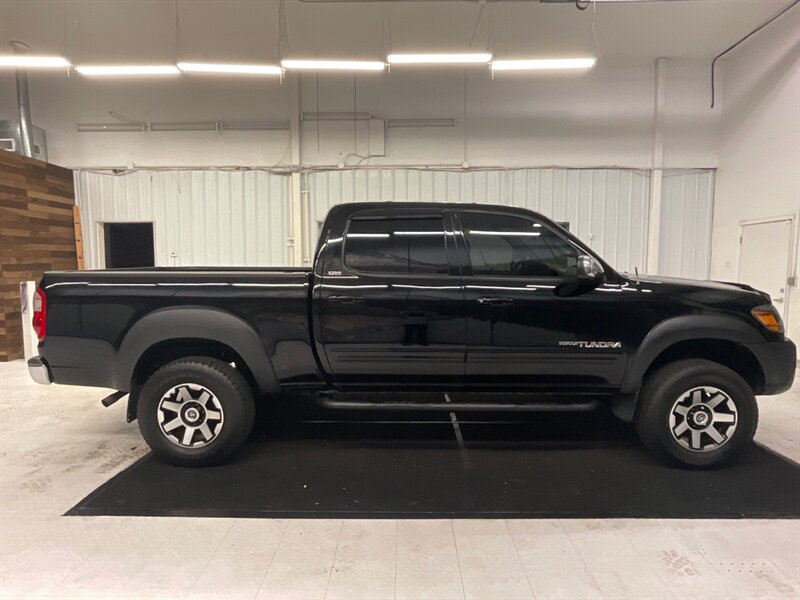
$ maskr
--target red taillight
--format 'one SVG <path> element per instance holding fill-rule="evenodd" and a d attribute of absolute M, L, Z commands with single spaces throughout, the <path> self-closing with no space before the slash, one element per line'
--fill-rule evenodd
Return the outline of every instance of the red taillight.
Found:
<path fill-rule="evenodd" d="M 46 297 L 43 291 L 37 287 L 33 297 L 33 315 L 32 324 L 36 334 L 40 342 L 44 341 L 46 334 Z"/>

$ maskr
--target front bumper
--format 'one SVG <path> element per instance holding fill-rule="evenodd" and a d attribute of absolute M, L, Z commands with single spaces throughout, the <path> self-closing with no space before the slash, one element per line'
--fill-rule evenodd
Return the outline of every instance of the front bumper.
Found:
<path fill-rule="evenodd" d="M 787 390 L 792 386 L 797 368 L 797 352 L 794 343 L 789 340 L 777 341 L 746 345 L 756 357 L 761 365 L 764 375 L 764 389 L 760 392 L 765 395 L 779 394 Z"/>
<path fill-rule="evenodd" d="M 40 357 L 36 356 L 28 360 L 27 364 L 28 366 L 29 374 L 33 381 L 39 384 L 47 385 L 52 383 L 52 378 L 46 362 Z"/>

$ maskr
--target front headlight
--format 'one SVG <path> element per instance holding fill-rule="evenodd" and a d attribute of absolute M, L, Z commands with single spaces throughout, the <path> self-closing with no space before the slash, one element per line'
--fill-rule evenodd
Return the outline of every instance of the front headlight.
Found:
<path fill-rule="evenodd" d="M 762 305 L 752 309 L 751 313 L 756 320 L 765 328 L 772 332 L 779 333 L 784 333 L 784 327 L 782 319 L 775 307 L 771 305 Z"/>

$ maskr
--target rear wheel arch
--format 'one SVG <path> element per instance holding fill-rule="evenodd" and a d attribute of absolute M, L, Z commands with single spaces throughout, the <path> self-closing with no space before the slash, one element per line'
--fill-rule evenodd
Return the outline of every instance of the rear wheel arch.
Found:
<path fill-rule="evenodd" d="M 252 390 L 257 392 L 260 388 L 247 362 L 232 348 L 225 344 L 211 340 L 196 338 L 179 338 L 161 341 L 149 347 L 139 359 L 134 368 L 131 377 L 127 411 L 127 421 L 131 422 L 137 418 L 139 395 L 143 386 L 150 377 L 162 367 L 174 361 L 197 356 L 216 359 L 234 366 L 236 370 L 242 374 Z"/>
<path fill-rule="evenodd" d="M 115 382 L 118 389 L 127 391 L 134 390 L 141 384 L 142 375 L 153 371 L 167 362 L 188 356 L 207 356 L 229 362 L 234 362 L 256 391 L 264 393 L 276 393 L 280 386 L 264 343 L 258 333 L 241 318 L 221 310 L 201 307 L 177 307 L 153 312 L 139 319 L 128 332 L 120 345 L 115 375 Z"/>
<path fill-rule="evenodd" d="M 188 337 L 186 338 L 173 338 L 160 341 L 150 346 L 140 357 L 135 366 L 131 375 L 131 387 L 137 384 L 143 384 L 146 379 L 160 368 L 172 361 L 193 356 L 201 356 L 218 359 L 227 363 L 233 363 L 253 387 L 257 389 L 257 383 L 248 364 L 231 346 L 218 341 L 200 338 Z"/>

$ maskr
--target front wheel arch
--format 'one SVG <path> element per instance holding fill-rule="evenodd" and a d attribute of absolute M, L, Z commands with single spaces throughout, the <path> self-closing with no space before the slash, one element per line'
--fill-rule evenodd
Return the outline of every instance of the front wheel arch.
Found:
<path fill-rule="evenodd" d="M 705 360 L 724 366 L 736 372 L 747 382 L 754 394 L 758 395 L 764 391 L 765 378 L 762 366 L 753 353 L 743 344 L 728 340 L 713 338 L 687 338 L 666 347 L 648 363 L 635 388 L 614 398 L 612 408 L 616 416 L 626 422 L 631 422 L 635 417 L 638 410 L 641 387 L 647 379 L 664 366 L 683 360 Z"/>
<path fill-rule="evenodd" d="M 636 392 L 640 387 L 645 375 L 649 371 L 656 360 L 664 356 L 664 352 L 674 352 L 676 348 L 684 350 L 695 344 L 700 349 L 713 344 L 730 348 L 732 344 L 740 348 L 747 344 L 755 344 L 767 341 L 763 333 L 755 324 L 748 321 L 741 315 L 684 315 L 662 321 L 649 332 L 631 358 L 621 389 L 622 393 L 630 394 Z M 701 358 L 699 350 L 692 353 L 689 357 Z"/>

